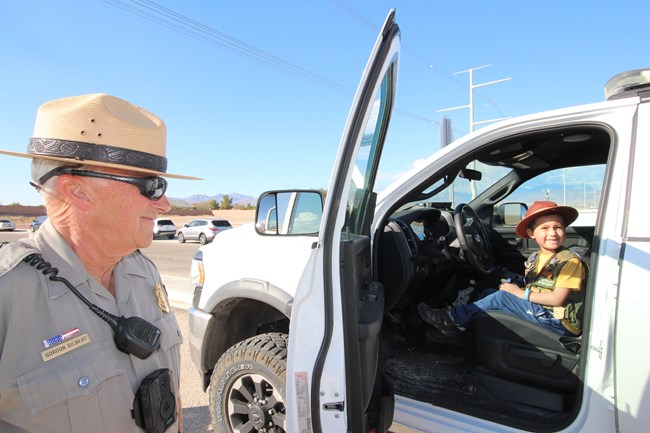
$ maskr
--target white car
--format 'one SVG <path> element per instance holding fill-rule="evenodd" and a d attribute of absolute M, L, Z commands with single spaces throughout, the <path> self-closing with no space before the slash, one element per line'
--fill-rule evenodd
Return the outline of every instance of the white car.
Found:
<path fill-rule="evenodd" d="M 12 221 L 8 219 L 0 219 L 0 231 L 14 231 L 16 228 L 16 224 Z"/>
<path fill-rule="evenodd" d="M 154 220 L 153 234 L 153 238 L 162 237 L 166 237 L 170 239 L 173 239 L 176 233 L 177 228 L 171 219 L 165 218 L 159 218 Z"/>
<path fill-rule="evenodd" d="M 224 231 L 233 228 L 229 221 L 219 218 L 212 218 L 210 219 L 195 219 L 184 225 L 178 232 L 177 237 L 179 242 L 183 243 L 189 240 L 195 240 L 203 245 L 207 243 L 212 242 L 216 235 Z"/>
<path fill-rule="evenodd" d="M 195 290 L 189 320 L 191 356 L 210 394 L 210 410 L 216 432 L 386 432 L 395 422 L 410 431 L 455 433 L 480 432 L 647 432 L 650 425 L 650 357 L 645 326 L 650 295 L 643 282 L 650 281 L 650 227 L 647 223 L 647 186 L 650 182 L 650 70 L 623 73 L 606 83 L 607 101 L 524 116 L 485 127 L 439 150 L 381 192 L 373 190 L 395 98 L 400 32 L 390 15 L 379 37 L 365 71 L 345 127 L 321 217 L 318 191 L 269 191 L 258 200 L 256 222 L 225 232 L 194 255 L 191 275 Z M 478 314 L 469 328 L 453 340 L 438 341 L 417 314 L 417 305 L 423 301 L 441 308 L 497 286 L 502 275 L 523 272 L 523 257 L 538 248 L 532 239 L 518 238 L 513 231 L 529 203 L 543 198 L 566 170 L 598 179 L 595 220 L 566 228 L 567 242 L 582 253 L 588 266 L 581 336 L 565 337 L 504 313 Z M 313 216 L 320 219 L 319 232 L 314 232 Z M 399 150 L 409 152 L 406 141 Z"/>

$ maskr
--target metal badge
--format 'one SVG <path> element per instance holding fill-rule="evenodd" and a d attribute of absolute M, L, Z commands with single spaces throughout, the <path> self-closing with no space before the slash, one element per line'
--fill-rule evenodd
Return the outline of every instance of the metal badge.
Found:
<path fill-rule="evenodd" d="M 156 283 L 154 290 L 156 295 L 159 308 L 165 313 L 170 313 L 170 307 L 168 302 L 167 295 L 166 291 L 164 287 L 161 283 Z"/>

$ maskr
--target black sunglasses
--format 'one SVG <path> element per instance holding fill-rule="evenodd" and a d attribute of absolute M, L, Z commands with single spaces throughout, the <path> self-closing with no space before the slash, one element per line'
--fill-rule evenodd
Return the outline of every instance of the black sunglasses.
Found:
<path fill-rule="evenodd" d="M 90 171 L 67 168 L 61 168 L 54 171 L 53 175 L 67 174 L 79 176 L 90 177 L 113 180 L 130 184 L 138 187 L 142 195 L 152 200 L 157 201 L 164 195 L 168 184 L 165 178 L 159 177 L 149 177 L 145 178 L 124 176 Z M 44 179 L 40 179 L 41 184 L 44 183 Z"/>

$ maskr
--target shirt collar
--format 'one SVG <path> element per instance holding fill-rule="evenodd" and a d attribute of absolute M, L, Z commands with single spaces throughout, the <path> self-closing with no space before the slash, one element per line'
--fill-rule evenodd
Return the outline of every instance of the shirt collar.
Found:
<path fill-rule="evenodd" d="M 46 261 L 50 262 L 52 266 L 58 269 L 58 276 L 66 279 L 77 288 L 85 282 L 89 284 L 95 294 L 105 297 L 110 296 L 108 290 L 92 277 L 88 273 L 78 256 L 57 230 L 48 218 L 33 236 L 36 246 Z M 131 275 L 146 278 L 146 273 L 142 268 L 138 267 L 136 262 L 122 258 L 115 269 L 121 268 L 121 271 Z M 62 283 L 50 285 L 50 297 L 55 298 L 70 290 Z M 116 285 L 120 291 L 120 282 L 116 280 Z M 131 255 L 140 253 L 136 251 Z M 130 292 L 130 287 L 125 289 Z"/>

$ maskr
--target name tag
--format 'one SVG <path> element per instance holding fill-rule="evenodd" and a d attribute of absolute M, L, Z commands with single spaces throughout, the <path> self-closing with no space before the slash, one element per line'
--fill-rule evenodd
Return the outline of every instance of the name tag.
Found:
<path fill-rule="evenodd" d="M 87 344 L 91 342 L 90 336 L 86 333 L 79 336 L 47 349 L 41 352 L 41 355 L 44 362 L 47 362 L 60 356 L 66 353 L 70 352 Z"/>

